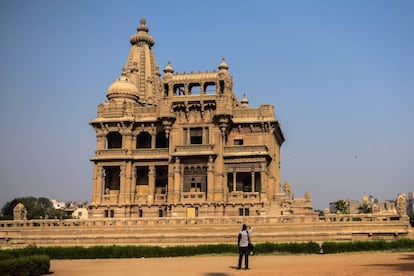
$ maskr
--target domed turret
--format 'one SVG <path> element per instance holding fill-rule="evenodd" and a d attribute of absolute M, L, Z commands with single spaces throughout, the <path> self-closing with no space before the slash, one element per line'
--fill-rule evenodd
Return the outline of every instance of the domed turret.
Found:
<path fill-rule="evenodd" d="M 130 101 L 137 102 L 139 98 L 138 93 L 137 87 L 134 84 L 127 76 L 123 75 L 122 76 L 115 80 L 109 87 L 107 91 L 107 98 L 110 100 L 114 99 L 115 100 Z"/>
<path fill-rule="evenodd" d="M 174 70 L 172 66 L 170 61 L 169 60 L 167 64 L 164 68 L 164 70 L 163 70 L 166 75 L 169 74 L 175 73 L 174 72 Z"/>
<path fill-rule="evenodd" d="M 227 71 L 229 68 L 229 67 L 224 58 L 222 58 L 221 62 L 218 67 L 218 68 L 220 71 L 225 70 Z"/>
<path fill-rule="evenodd" d="M 246 108 L 249 107 L 249 101 L 246 96 L 245 94 L 244 94 L 241 101 L 241 106 L 242 108 Z"/>

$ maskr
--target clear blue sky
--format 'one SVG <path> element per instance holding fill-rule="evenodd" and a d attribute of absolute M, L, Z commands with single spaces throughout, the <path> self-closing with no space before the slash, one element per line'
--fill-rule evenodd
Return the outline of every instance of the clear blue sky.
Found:
<path fill-rule="evenodd" d="M 237 96 L 247 95 L 253 108 L 263 104 L 273 104 L 286 138 L 282 148 L 282 181 L 290 181 L 295 197 L 303 197 L 305 191 L 311 192 L 314 209 L 328 208 L 329 202 L 344 198 L 360 199 L 364 193 L 383 200 L 394 199 L 399 192 L 414 192 L 414 1 L 404 0 L 307 1 L 91 1 L 14 1 L 0 1 L 0 121 L 0 205 L 22 196 L 43 196 L 63 200 L 90 201 L 92 191 L 92 164 L 88 159 L 95 154 L 95 133 L 87 123 L 95 117 L 98 104 L 105 100 L 106 89 L 120 74 L 130 47 L 129 38 L 136 30 L 141 16 L 146 17 L 150 33 L 155 39 L 154 51 L 161 71 L 167 62 L 171 61 L 176 72 L 216 69 L 222 57 L 226 58 L 233 76 Z"/>

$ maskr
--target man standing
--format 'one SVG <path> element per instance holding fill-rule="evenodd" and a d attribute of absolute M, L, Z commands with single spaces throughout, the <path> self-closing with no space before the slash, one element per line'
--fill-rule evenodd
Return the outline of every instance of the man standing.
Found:
<path fill-rule="evenodd" d="M 248 263 L 249 249 L 248 247 L 250 240 L 249 234 L 254 230 L 251 227 L 247 228 L 246 224 L 243 224 L 242 229 L 238 235 L 239 258 L 238 261 L 238 269 L 241 269 L 242 260 L 244 255 L 245 261 L 245 269 L 249 269 L 249 261 Z"/>

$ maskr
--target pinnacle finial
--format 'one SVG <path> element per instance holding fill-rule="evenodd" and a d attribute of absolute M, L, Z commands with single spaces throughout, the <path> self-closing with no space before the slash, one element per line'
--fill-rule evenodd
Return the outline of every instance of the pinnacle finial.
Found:
<path fill-rule="evenodd" d="M 149 30 L 149 29 L 146 25 L 146 20 L 143 16 L 140 20 L 140 24 L 137 29 L 137 33 L 131 36 L 130 41 L 132 45 L 138 44 L 138 43 L 142 42 L 147 43 L 151 48 L 155 43 L 155 42 L 153 38 L 148 34 Z"/>

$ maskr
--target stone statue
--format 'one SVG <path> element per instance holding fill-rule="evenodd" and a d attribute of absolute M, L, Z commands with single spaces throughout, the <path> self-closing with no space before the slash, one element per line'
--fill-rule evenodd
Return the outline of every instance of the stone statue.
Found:
<path fill-rule="evenodd" d="M 19 203 L 14 207 L 13 212 L 14 220 L 27 220 L 27 211 L 25 207 L 22 203 Z"/>
<path fill-rule="evenodd" d="M 407 215 L 407 199 L 405 194 L 401 193 L 402 194 L 398 194 L 395 204 L 396 204 L 396 209 L 399 216 L 403 216 Z"/>
<path fill-rule="evenodd" d="M 287 198 L 290 198 L 291 192 L 291 185 L 286 181 L 283 186 L 283 191 L 284 191 Z"/>

